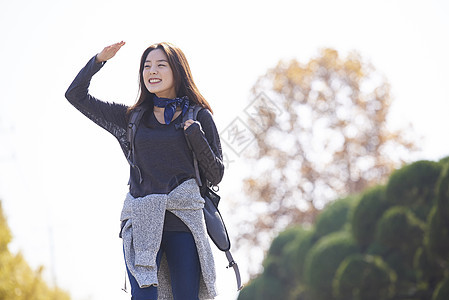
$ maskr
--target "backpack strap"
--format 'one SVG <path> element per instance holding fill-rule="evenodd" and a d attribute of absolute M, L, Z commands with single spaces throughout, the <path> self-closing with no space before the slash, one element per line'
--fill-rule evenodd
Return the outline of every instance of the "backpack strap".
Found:
<path fill-rule="evenodd" d="M 240 291 L 243 287 L 241 283 L 241 279 L 239 269 L 237 264 L 234 260 L 232 256 L 230 251 L 229 250 L 224 252 L 229 263 L 229 265 L 225 268 L 230 268 L 231 266 L 234 270 L 236 278 L 237 284 L 237 291 Z"/>
<path fill-rule="evenodd" d="M 240 291 L 243 287 L 241 283 L 241 279 L 239 269 L 237 264 L 234 260 L 229 249 L 230 249 L 229 237 L 227 236 L 227 232 L 220 214 L 217 207 L 218 206 L 219 196 L 215 206 L 215 215 L 219 214 L 223 227 L 226 234 L 226 238 L 228 242 L 228 246 L 227 249 L 222 249 L 216 245 L 220 250 L 224 251 L 229 264 L 226 268 L 232 267 L 235 273 L 237 284 L 238 291 Z M 196 121 L 198 112 L 204 107 L 197 105 L 193 105 L 189 107 L 188 111 L 183 118 L 183 123 L 190 119 Z M 197 184 L 201 187 L 202 183 L 200 176 L 197 158 L 190 143 L 186 138 L 188 146 L 191 151 L 193 155 L 194 164 Z M 208 232 L 212 240 L 215 242 L 214 238 L 211 234 L 208 228 Z M 210 199 L 212 202 L 214 200 Z"/>
<path fill-rule="evenodd" d="M 184 123 L 188 120 L 190 119 L 196 121 L 198 112 L 202 109 L 202 107 L 198 105 L 191 105 L 188 110 L 186 114 L 183 117 L 182 123 L 183 122 Z M 198 186 L 202 187 L 202 183 L 199 170 L 198 161 L 196 157 L 196 155 L 188 139 L 186 137 L 187 144 L 192 153 L 195 171 L 196 181 L 198 185 Z"/>
<path fill-rule="evenodd" d="M 130 118 L 128 125 L 127 132 L 128 145 L 129 150 L 127 155 L 127 159 L 130 165 L 138 171 L 139 175 L 139 180 L 141 184 L 143 181 L 142 175 L 140 169 L 135 163 L 135 155 L 134 146 L 135 136 L 141 119 L 145 111 L 145 107 L 141 106 L 136 107 L 131 113 Z"/>

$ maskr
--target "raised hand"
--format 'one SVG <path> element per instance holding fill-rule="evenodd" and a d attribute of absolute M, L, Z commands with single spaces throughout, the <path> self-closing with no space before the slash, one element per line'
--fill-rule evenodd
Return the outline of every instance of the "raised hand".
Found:
<path fill-rule="evenodd" d="M 107 61 L 108 60 L 115 56 L 115 55 L 125 43 L 126 42 L 123 41 L 116 43 L 106 47 L 96 56 L 96 60 L 98 63 Z"/>

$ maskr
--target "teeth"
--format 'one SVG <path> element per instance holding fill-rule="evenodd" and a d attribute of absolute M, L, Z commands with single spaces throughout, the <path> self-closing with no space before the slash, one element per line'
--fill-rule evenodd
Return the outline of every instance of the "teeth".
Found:
<path fill-rule="evenodd" d="M 149 82 L 152 83 L 160 82 L 162 80 L 158 79 L 150 79 Z"/>

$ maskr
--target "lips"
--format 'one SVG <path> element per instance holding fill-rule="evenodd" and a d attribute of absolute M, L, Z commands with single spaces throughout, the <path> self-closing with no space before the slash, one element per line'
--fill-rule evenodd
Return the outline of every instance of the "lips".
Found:
<path fill-rule="evenodd" d="M 162 81 L 161 79 L 157 78 L 150 78 L 149 81 L 150 84 L 156 84 Z"/>

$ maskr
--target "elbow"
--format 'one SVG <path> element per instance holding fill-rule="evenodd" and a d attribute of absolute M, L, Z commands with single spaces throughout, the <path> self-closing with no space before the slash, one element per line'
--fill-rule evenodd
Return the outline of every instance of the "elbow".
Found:
<path fill-rule="evenodd" d="M 68 89 L 65 93 L 65 98 L 70 101 L 70 99 L 71 95 L 69 90 Z"/>
<path fill-rule="evenodd" d="M 74 98 L 74 95 L 72 87 L 70 86 L 65 93 L 65 98 L 70 102 L 72 102 Z"/>
<path fill-rule="evenodd" d="M 65 97 L 68 101 L 70 103 L 73 105 L 76 105 L 84 100 L 86 96 L 77 86 L 72 84 L 67 90 L 65 93 Z"/>

